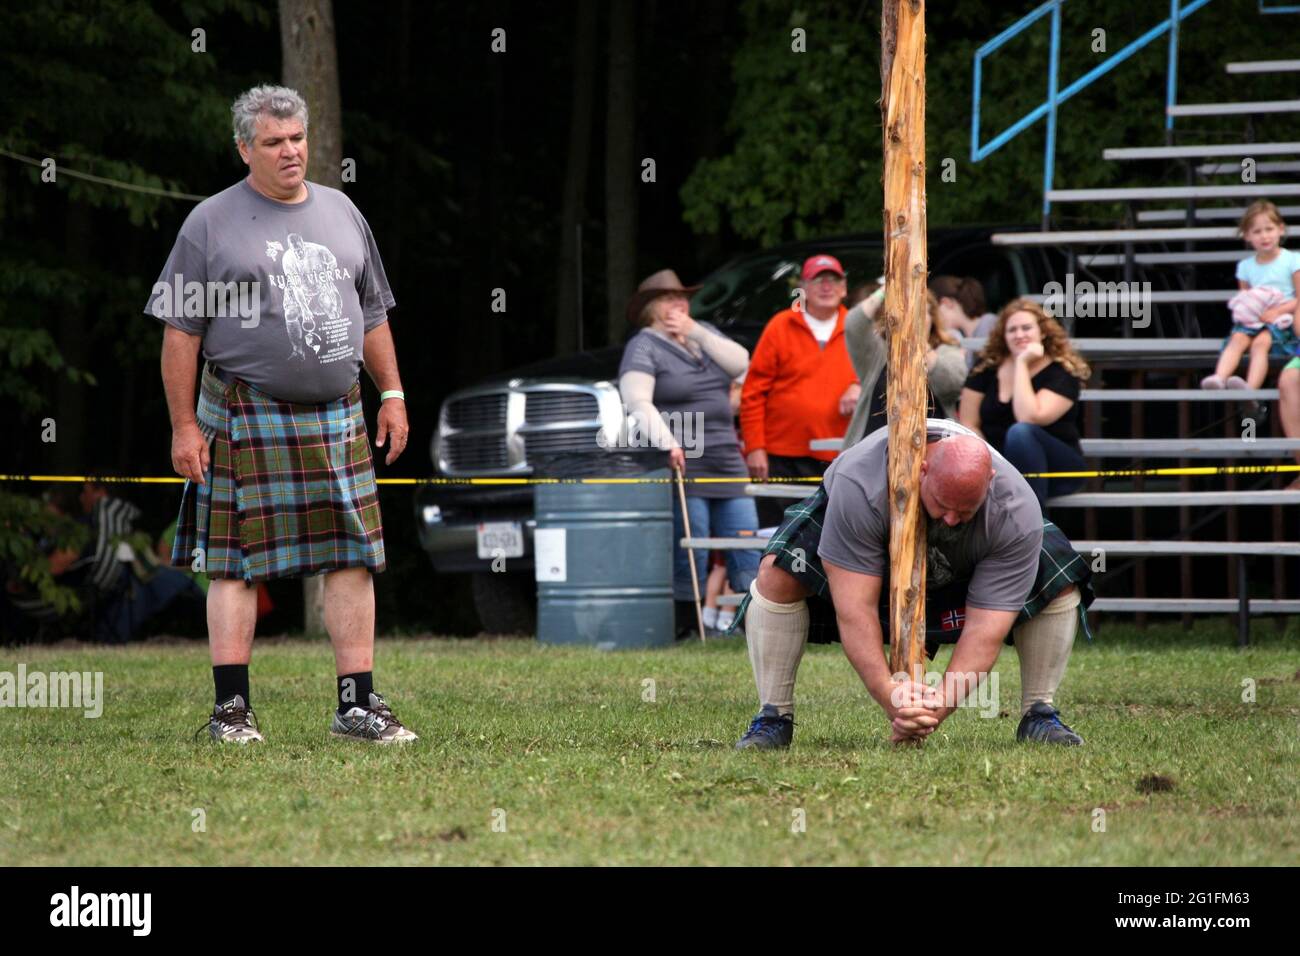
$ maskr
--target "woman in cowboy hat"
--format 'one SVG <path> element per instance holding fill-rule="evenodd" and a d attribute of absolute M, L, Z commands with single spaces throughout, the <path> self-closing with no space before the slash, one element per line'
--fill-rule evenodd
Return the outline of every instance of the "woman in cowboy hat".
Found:
<path fill-rule="evenodd" d="M 628 322 L 639 329 L 625 347 L 619 371 L 619 393 L 635 428 L 647 443 L 668 452 L 669 465 L 694 478 L 733 478 L 732 482 L 692 483 L 685 497 L 693 535 L 727 537 L 758 530 L 757 514 L 753 499 L 742 493 L 748 471 L 740 450 L 730 399 L 731 383 L 747 371 L 749 352 L 708 323 L 696 322 L 689 313 L 689 297 L 699 286 L 684 287 L 673 270 L 661 270 L 643 281 L 626 305 Z M 674 538 L 674 598 L 681 603 L 693 601 L 689 553 L 677 544 L 684 535 L 684 520 L 675 501 Z M 726 553 L 728 578 L 734 591 L 747 592 L 757 572 L 758 552 L 731 550 Z M 707 552 L 693 552 L 700 581 L 707 576 Z"/>

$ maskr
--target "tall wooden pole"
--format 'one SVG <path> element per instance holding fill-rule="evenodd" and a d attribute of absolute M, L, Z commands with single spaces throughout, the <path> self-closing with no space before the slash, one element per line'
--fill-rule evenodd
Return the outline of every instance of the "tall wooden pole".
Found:
<path fill-rule="evenodd" d="M 924 0 L 883 0 L 881 75 L 882 79 L 884 272 L 886 281 L 885 318 L 889 335 L 888 418 L 888 474 L 890 509 L 890 562 L 891 668 L 894 673 L 906 672 L 919 682 L 924 672 L 925 616 L 925 517 L 919 497 L 920 470 L 925 451 L 926 386 L 924 324 L 927 289 L 927 258 L 925 194 L 925 45 Z"/>

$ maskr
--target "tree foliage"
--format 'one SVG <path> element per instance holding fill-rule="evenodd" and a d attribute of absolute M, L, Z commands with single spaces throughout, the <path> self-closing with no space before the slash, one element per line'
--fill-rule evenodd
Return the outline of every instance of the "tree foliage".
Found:
<path fill-rule="evenodd" d="M 879 106 L 879 3 L 846 5 L 828 0 L 807 0 L 794 10 L 776 0 L 745 0 L 742 37 L 732 65 L 735 91 L 727 124 L 731 147 L 720 155 L 700 159 L 681 191 L 685 219 L 698 234 L 726 233 L 764 243 L 880 228 L 882 149 Z M 1040 211 L 1045 125 L 1041 120 L 980 163 L 970 161 L 972 67 L 975 48 L 1031 10 L 985 0 L 963 0 L 959 3 L 927 5 L 927 211 L 929 224 L 1036 222 Z M 1182 183 L 1182 168 L 1105 162 L 1100 155 L 1104 146 L 1163 145 L 1167 38 L 1157 39 L 1059 108 L 1055 181 L 1056 188 Z M 1232 3 L 1210 4 L 1184 21 L 1180 32 L 1179 101 L 1285 98 L 1284 78 L 1232 78 L 1223 71 L 1224 61 L 1262 57 L 1259 40 L 1271 26 L 1294 26 L 1295 17 L 1266 16 Z M 1050 31 L 1044 18 L 984 61 L 980 136 L 984 143 L 1046 99 Z M 1117 0 L 1091 0 L 1063 5 L 1059 82 L 1063 88 L 1157 24 L 1168 9 Z M 1195 131 L 1180 120 L 1187 143 L 1241 137 L 1241 121 L 1198 120 Z M 1060 216 L 1115 216 L 1118 208 L 1057 207 Z M 944 159 L 954 159 L 955 182 L 943 181 Z M 794 52 L 796 29 L 804 31 L 807 52 Z"/>

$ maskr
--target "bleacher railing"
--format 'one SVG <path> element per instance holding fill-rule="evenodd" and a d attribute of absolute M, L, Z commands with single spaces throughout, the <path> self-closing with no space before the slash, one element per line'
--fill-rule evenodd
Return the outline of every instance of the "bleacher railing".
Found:
<path fill-rule="evenodd" d="M 1059 64 L 1061 9 L 1066 0 L 1049 0 L 978 48 L 974 56 L 972 105 L 971 158 L 975 163 L 983 160 L 1040 119 L 1047 117 L 1047 133 L 1044 157 L 1042 218 L 1046 230 L 1050 213 L 1050 201 L 1047 197 L 1052 187 L 1055 160 L 1057 113 L 1059 106 L 1161 36 L 1169 35 L 1166 94 L 1167 106 L 1176 104 L 1178 31 L 1180 23 L 1212 0 L 1170 0 L 1168 17 L 1139 37 L 1063 88 L 1059 85 Z M 980 144 L 982 69 L 984 59 L 1045 17 L 1050 17 L 1050 44 L 1046 99 L 996 135 L 986 144 Z M 1166 131 L 1172 131 L 1174 119 L 1166 109 Z M 1266 12 L 1284 12 L 1279 7 Z"/>

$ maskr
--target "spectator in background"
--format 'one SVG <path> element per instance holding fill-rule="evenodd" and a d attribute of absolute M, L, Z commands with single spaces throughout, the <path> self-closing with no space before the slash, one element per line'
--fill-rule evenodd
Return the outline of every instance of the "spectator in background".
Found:
<path fill-rule="evenodd" d="M 1267 375 L 1269 356 L 1275 342 L 1292 355 L 1296 354 L 1296 337 L 1292 328 L 1300 314 L 1296 291 L 1300 278 L 1300 255 L 1282 247 L 1286 226 L 1278 208 L 1269 200 L 1258 200 L 1249 206 L 1239 224 L 1239 232 L 1255 253 L 1239 262 L 1235 271 L 1240 291 L 1228 303 L 1233 315 L 1232 331 L 1213 373 L 1202 380 L 1202 389 L 1260 389 Z M 1250 356 L 1246 379 L 1234 374 L 1247 350 Z"/>
<path fill-rule="evenodd" d="M 854 368 L 864 386 L 856 410 L 845 434 L 846 449 L 877 429 L 887 425 L 888 348 L 887 335 L 883 314 L 884 288 L 879 286 L 859 304 L 850 309 L 845 320 L 846 340 Z M 967 373 L 966 359 L 955 338 L 939 324 L 937 300 L 933 294 L 927 294 L 927 316 L 925 334 L 928 346 L 925 358 L 928 397 L 926 418 L 955 418 L 959 395 Z"/>
<path fill-rule="evenodd" d="M 972 277 L 960 277 L 949 275 L 941 275 L 930 278 L 929 287 L 937 300 L 940 322 L 944 329 L 961 338 L 978 338 L 987 336 L 997 320 L 997 316 L 988 311 L 983 287 L 979 280 Z M 967 350 L 966 361 L 968 368 L 974 365 L 977 352 Z"/>
<path fill-rule="evenodd" d="M 4 594 L 0 598 L 0 644 L 39 642 L 77 636 L 78 622 L 73 615 L 61 615 L 59 609 L 44 597 L 23 573 L 23 568 L 15 559 L 0 561 L 3 570 Z M 46 558 L 50 574 L 57 586 L 71 589 L 75 596 L 79 590 L 83 573 L 68 570 L 79 555 L 75 549 L 57 549 L 52 538 L 43 535 L 35 543 L 35 550 Z M 43 510 L 50 515 L 63 517 L 84 524 L 75 490 L 63 484 L 56 484 L 46 489 L 41 496 Z"/>
<path fill-rule="evenodd" d="M 1284 366 L 1278 377 L 1279 396 L 1278 401 L 1279 415 L 1284 434 L 1288 438 L 1300 438 L 1300 356 L 1292 359 Z M 1286 490 L 1300 491 L 1300 474 L 1286 486 Z M 1300 465 L 1300 451 L 1295 451 L 1294 456 L 1297 465 Z"/>
<path fill-rule="evenodd" d="M 1081 386 L 1090 376 L 1089 366 L 1074 349 L 1063 327 L 1038 304 L 1026 299 L 1015 299 L 1003 309 L 960 395 L 960 422 L 983 436 L 1023 474 L 1083 470 L 1085 463 L 1081 453 L 1078 402 Z M 1026 478 L 1041 506 L 1048 497 L 1068 494 L 1082 486 L 1084 479 Z"/>
<path fill-rule="evenodd" d="M 197 628 L 202 628 L 204 591 L 181 571 L 157 565 L 148 536 L 136 532 L 135 525 L 141 514 L 138 506 L 110 494 L 107 484 L 96 478 L 84 483 L 79 496 L 80 507 L 91 527 L 92 537 L 86 549 L 67 565 L 68 571 L 83 572 L 92 615 L 92 632 L 95 640 L 108 643 L 124 643 L 138 636 L 145 623 L 177 601 L 188 602 Z M 52 563 L 67 556 L 56 553 L 50 557 Z"/>
<path fill-rule="evenodd" d="M 628 413 L 655 447 L 668 451 L 669 465 L 694 478 L 732 478 L 738 481 L 688 484 L 686 504 L 694 537 L 729 537 L 758 530 L 754 500 L 743 493 L 746 470 L 734 424 L 734 411 L 730 400 L 734 379 L 744 374 L 749 363 L 748 351 L 707 323 L 697 322 L 689 314 L 689 296 L 697 287 L 683 287 L 673 270 L 661 270 L 643 281 L 626 306 L 628 323 L 640 328 L 625 347 L 619 371 L 619 390 Z M 694 596 L 690 562 L 693 558 L 701 588 L 707 579 L 708 552 L 688 552 L 677 543 L 686 533 L 679 502 L 674 494 L 674 592 L 680 631 L 695 627 Z M 758 552 L 727 550 L 728 577 L 734 590 L 747 591 L 757 572 Z M 675 435 L 672 422 L 681 423 Z"/>
<path fill-rule="evenodd" d="M 756 347 L 744 385 L 740 413 L 742 435 L 750 475 L 757 479 L 821 477 L 837 452 L 810 450 L 812 439 L 842 438 L 861 391 L 844 339 L 846 275 L 837 258 L 825 254 L 808 257 L 801 270 L 801 298 L 792 308 L 779 312 L 769 320 Z M 779 525 L 784 510 L 779 499 L 762 498 L 757 509 L 762 526 Z"/>

